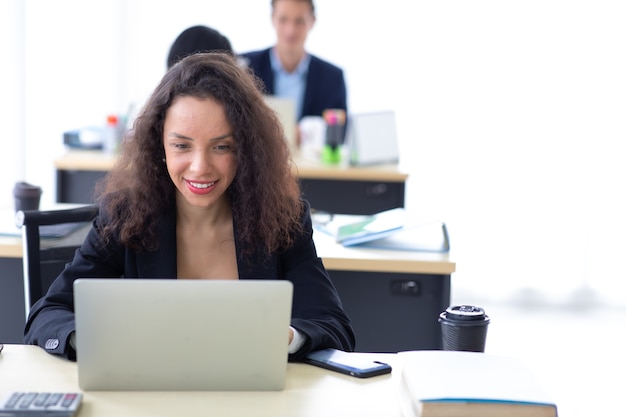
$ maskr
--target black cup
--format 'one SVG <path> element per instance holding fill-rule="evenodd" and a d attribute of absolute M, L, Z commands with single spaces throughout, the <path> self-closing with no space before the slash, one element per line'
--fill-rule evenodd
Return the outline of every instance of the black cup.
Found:
<path fill-rule="evenodd" d="M 25 182 L 19 182 L 15 184 L 13 192 L 15 203 L 15 211 L 26 210 L 35 210 L 39 209 L 40 200 L 42 192 L 41 187 L 29 184 Z"/>
<path fill-rule="evenodd" d="M 482 308 L 468 305 L 458 305 L 449 307 L 441 313 L 438 320 L 441 325 L 443 348 L 444 350 L 463 351 L 484 352 L 486 341 L 487 330 L 490 319 Z"/>

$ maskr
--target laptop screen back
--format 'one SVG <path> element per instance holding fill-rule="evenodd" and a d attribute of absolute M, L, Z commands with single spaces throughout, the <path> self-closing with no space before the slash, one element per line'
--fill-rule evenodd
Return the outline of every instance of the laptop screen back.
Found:
<path fill-rule="evenodd" d="M 74 284 L 76 323 L 76 336 L 79 385 L 83 390 L 150 390 L 169 391 L 228 390 L 283 390 L 285 382 L 288 353 L 288 328 L 290 321 L 293 288 L 291 282 L 283 280 L 238 280 L 234 281 L 157 279 L 77 279 Z"/>

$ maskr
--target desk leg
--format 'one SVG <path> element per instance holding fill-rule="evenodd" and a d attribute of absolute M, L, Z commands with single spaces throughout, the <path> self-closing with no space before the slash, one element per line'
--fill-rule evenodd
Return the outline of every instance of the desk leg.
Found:
<path fill-rule="evenodd" d="M 375 272 L 336 271 L 328 271 L 342 300 L 345 309 L 351 319 L 356 336 L 356 350 L 363 352 L 396 352 L 406 350 L 442 349 L 440 325 L 438 321 L 438 315 L 450 305 L 450 275 L 412 274 Z"/>

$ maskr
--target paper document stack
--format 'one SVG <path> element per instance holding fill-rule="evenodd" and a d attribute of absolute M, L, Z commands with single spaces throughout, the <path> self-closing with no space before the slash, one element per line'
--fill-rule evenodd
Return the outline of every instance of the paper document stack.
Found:
<path fill-rule="evenodd" d="M 385 249 L 423 251 L 448 252 L 450 248 L 448 233 L 445 223 L 438 221 L 426 221 L 418 220 L 403 208 L 396 208 L 371 215 L 349 215 L 343 214 L 313 213 L 313 219 L 314 227 L 319 231 L 333 236 L 337 242 L 347 246 L 355 246 Z"/>

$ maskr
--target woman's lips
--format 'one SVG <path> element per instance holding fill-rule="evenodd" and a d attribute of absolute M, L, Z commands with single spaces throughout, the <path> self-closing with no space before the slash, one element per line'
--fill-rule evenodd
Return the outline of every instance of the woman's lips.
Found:
<path fill-rule="evenodd" d="M 193 193 L 203 195 L 201 194 L 206 194 L 212 191 L 215 187 L 216 181 L 207 182 L 205 181 L 195 181 L 185 180 L 189 190 Z"/>

